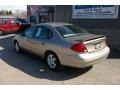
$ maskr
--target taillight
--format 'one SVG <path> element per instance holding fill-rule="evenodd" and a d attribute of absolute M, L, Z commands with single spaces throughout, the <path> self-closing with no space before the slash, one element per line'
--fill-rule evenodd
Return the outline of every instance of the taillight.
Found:
<path fill-rule="evenodd" d="M 88 51 L 87 50 L 87 49 L 83 43 L 76 43 L 78 44 L 75 44 L 70 48 L 74 51 L 83 53 Z"/>

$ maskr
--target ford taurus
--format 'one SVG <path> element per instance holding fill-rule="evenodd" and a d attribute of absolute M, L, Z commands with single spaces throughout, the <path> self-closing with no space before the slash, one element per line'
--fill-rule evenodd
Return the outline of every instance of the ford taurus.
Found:
<path fill-rule="evenodd" d="M 103 35 L 96 35 L 92 34 L 81 28 L 75 25 L 66 23 L 54 22 L 52 23 L 43 23 L 35 25 L 29 28 L 21 34 L 15 36 L 13 40 L 14 40 L 14 46 L 17 53 L 20 53 L 23 49 L 33 53 L 42 57 L 45 59 L 47 64 L 49 68 L 53 70 L 57 70 L 60 66 L 69 66 L 78 68 L 82 68 L 94 65 L 94 64 L 106 59 L 110 52 L 110 50 L 106 42 L 106 37 Z"/>

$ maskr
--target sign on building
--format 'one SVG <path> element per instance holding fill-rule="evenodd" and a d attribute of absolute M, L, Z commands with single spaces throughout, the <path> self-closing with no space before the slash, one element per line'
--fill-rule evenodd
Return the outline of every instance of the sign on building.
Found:
<path fill-rule="evenodd" d="M 91 19 L 107 19 L 118 18 L 118 12 L 119 6 L 115 5 L 74 5 L 73 8 L 72 17 L 75 19 L 88 19 L 86 18 Z"/>

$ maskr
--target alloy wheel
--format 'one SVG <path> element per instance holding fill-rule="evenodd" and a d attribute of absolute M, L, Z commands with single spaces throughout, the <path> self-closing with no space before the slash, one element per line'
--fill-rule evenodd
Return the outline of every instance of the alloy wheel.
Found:
<path fill-rule="evenodd" d="M 55 69 L 57 65 L 56 60 L 58 59 L 52 54 L 48 54 L 47 59 L 48 66 L 52 69 Z"/>

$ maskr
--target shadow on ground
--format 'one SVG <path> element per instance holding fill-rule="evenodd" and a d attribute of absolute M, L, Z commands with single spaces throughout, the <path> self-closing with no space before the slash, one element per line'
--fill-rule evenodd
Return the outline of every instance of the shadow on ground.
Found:
<path fill-rule="evenodd" d="M 21 54 L 16 54 L 13 48 L 13 46 L 12 37 L 10 37 L 8 38 L 0 39 L 0 47 L 2 47 L 5 49 L 1 50 L 0 51 L 0 58 L 9 65 L 17 69 L 21 70 L 21 71 L 26 73 L 27 74 L 36 78 L 45 79 L 53 80 L 58 81 L 66 80 L 71 79 L 86 73 L 87 72 L 93 68 L 91 67 L 90 67 L 82 69 L 70 68 L 69 67 L 59 70 L 61 71 L 54 72 L 48 69 L 44 62 L 43 63 L 43 59 L 37 57 L 37 56 L 25 53 Z"/>
<path fill-rule="evenodd" d="M 114 49 L 112 48 L 110 51 L 110 53 L 108 58 L 111 59 L 120 59 L 120 50 Z"/>

